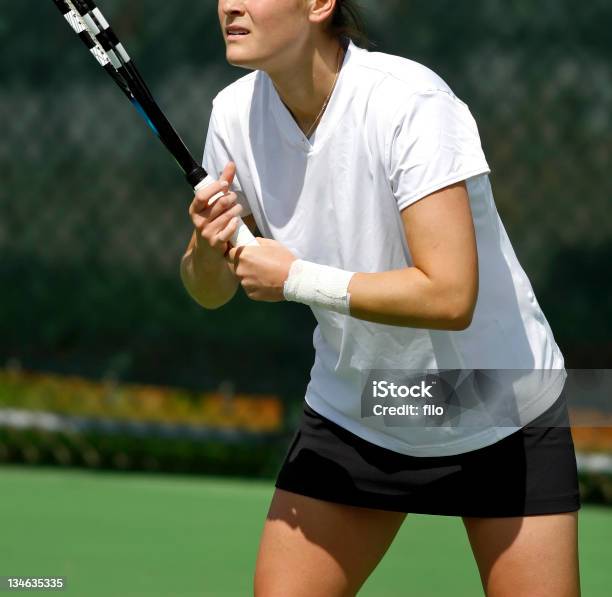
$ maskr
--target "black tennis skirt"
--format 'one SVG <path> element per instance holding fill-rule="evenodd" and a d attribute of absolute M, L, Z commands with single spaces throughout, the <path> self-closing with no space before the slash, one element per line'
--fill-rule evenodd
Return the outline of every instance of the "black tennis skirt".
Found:
<path fill-rule="evenodd" d="M 410 513 L 476 517 L 509 517 L 571 512 L 581 508 L 575 452 L 570 427 L 566 400 L 563 392 L 555 403 L 532 423 L 490 446 L 457 455 L 434 457 L 415 457 L 398 453 L 375 445 L 355 435 L 317 413 L 305 403 L 298 430 L 291 443 L 275 483 L 276 488 L 318 499 L 355 506 Z"/>

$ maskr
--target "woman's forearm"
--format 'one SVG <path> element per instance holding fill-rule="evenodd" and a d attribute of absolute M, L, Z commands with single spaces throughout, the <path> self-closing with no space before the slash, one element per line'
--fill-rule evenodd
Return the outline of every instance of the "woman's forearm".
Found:
<path fill-rule="evenodd" d="M 198 244 L 195 233 L 181 263 L 181 276 L 184 286 L 195 301 L 203 307 L 210 310 L 219 308 L 231 300 L 235 294 L 239 285 L 238 279 L 231 272 L 225 259 L 218 253 Z"/>
<path fill-rule="evenodd" d="M 477 289 L 470 289 L 467 284 L 462 289 L 434 281 L 418 268 L 412 267 L 404 269 L 377 273 L 356 273 L 352 278 L 349 285 L 351 316 L 362 320 L 396 326 L 448 330 L 465 330 L 470 324 L 476 300 Z"/>

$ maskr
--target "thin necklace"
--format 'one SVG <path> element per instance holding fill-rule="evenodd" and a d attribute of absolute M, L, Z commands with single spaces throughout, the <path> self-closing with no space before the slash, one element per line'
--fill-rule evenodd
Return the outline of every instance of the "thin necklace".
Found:
<path fill-rule="evenodd" d="M 340 46 L 338 56 L 338 62 L 337 69 L 334 81 L 330 91 L 318 115 L 306 134 L 306 138 L 309 138 L 312 132 L 322 116 L 329 102 L 335 88 L 338 77 L 339 77 L 341 61 L 342 53 L 341 54 L 342 48 Z"/>

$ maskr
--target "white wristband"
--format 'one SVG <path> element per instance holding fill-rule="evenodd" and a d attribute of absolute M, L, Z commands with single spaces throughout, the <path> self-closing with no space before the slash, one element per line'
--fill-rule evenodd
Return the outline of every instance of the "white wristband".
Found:
<path fill-rule="evenodd" d="M 328 266 L 316 264 L 305 260 L 297 259 L 292 263 L 288 277 L 284 284 L 284 296 L 286 300 L 297 302 L 338 312 L 343 314 L 350 315 L 350 295 L 348 291 L 349 283 L 355 272 L 351 272 Z"/>

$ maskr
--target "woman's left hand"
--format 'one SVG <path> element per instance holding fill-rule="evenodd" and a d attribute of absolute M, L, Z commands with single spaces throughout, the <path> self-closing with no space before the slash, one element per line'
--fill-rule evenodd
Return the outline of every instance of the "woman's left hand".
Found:
<path fill-rule="evenodd" d="M 251 300 L 270 302 L 279 302 L 285 300 L 283 290 L 291 265 L 297 258 L 292 252 L 279 242 L 269 239 L 257 237 L 257 241 L 260 246 L 254 246 L 232 247 L 226 254 L 226 259 L 233 264 L 235 273 L 247 295 Z"/>

